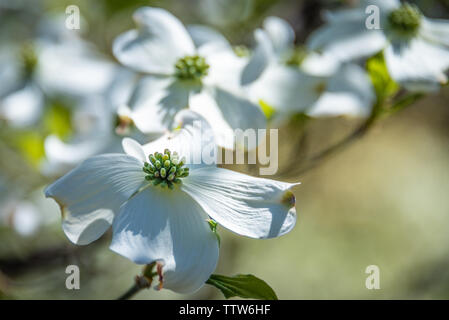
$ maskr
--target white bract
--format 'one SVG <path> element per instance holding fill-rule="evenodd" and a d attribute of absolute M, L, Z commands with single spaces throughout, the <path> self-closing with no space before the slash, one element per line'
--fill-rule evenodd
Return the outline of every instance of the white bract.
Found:
<path fill-rule="evenodd" d="M 313 33 L 309 40 L 308 45 L 312 50 L 317 50 L 333 56 L 342 61 L 369 57 L 383 50 L 387 66 L 391 77 L 411 91 L 429 91 L 437 89 L 443 84 L 447 83 L 447 78 L 444 72 L 449 68 L 449 22 L 444 20 L 429 19 L 424 16 L 416 6 L 405 3 L 401 4 L 399 0 L 364 0 L 355 8 L 327 14 L 327 23 L 322 27 Z M 379 28 L 367 28 L 366 23 L 369 16 L 366 12 L 366 8 L 370 5 L 375 5 L 379 10 Z"/>
<path fill-rule="evenodd" d="M 360 116 L 368 116 L 375 98 L 374 92 L 369 78 L 362 68 L 353 64 L 342 64 L 332 56 L 309 53 L 300 64 L 300 67 L 286 65 L 293 53 L 294 47 L 294 31 L 286 21 L 276 17 L 268 17 L 264 22 L 263 29 L 256 30 L 255 35 L 257 46 L 242 75 L 242 84 L 247 85 L 250 97 L 255 101 L 259 101 L 275 109 L 278 113 L 278 118 L 289 115 L 293 113 L 304 112 L 311 116 L 337 116 L 341 115 Z"/>
<path fill-rule="evenodd" d="M 211 227 L 210 219 L 238 234 L 254 238 L 271 238 L 280 236 L 290 231 L 296 223 L 295 199 L 291 189 L 295 184 L 253 177 L 207 164 L 210 159 L 215 160 L 216 147 L 210 126 L 197 114 L 189 110 L 182 110 L 175 118 L 175 124 L 181 124 L 181 128 L 141 147 L 135 140 L 124 138 L 123 147 L 127 154 L 106 154 L 92 157 L 48 187 L 44 194 L 55 199 L 61 207 L 63 219 L 63 230 L 71 241 L 77 244 L 86 245 L 97 239 L 112 225 L 113 231 L 111 249 L 138 264 L 149 264 L 156 262 L 162 265 L 163 287 L 182 293 L 193 292 L 202 286 L 216 267 L 219 248 L 217 237 Z"/>
<path fill-rule="evenodd" d="M 245 61 L 237 57 L 232 48 L 222 36 L 213 34 L 214 40 L 210 40 L 210 33 L 205 34 L 201 28 L 192 28 L 191 35 L 178 19 L 165 10 L 158 8 L 143 7 L 137 10 L 133 17 L 137 26 L 136 30 L 128 31 L 116 38 L 113 47 L 114 54 L 121 63 L 145 75 L 137 86 L 135 92 L 126 108 L 122 108 L 122 114 L 131 118 L 138 129 L 145 133 L 162 133 L 172 126 L 175 115 L 183 108 L 189 108 L 201 114 L 212 124 L 218 144 L 226 148 L 234 148 L 234 130 L 238 128 L 242 130 L 264 128 L 267 123 L 261 109 L 240 94 L 239 77 Z M 206 35 L 208 41 L 203 41 Z"/>
<path fill-rule="evenodd" d="M 321 84 L 316 88 L 322 92 L 317 100 L 305 110 L 305 113 L 312 117 L 339 116 L 366 117 L 370 115 L 371 111 L 376 99 L 374 88 L 368 75 L 362 67 L 352 63 L 339 63 L 334 57 L 324 54 L 309 53 L 301 64 L 301 69 L 308 74 L 323 77 Z"/>

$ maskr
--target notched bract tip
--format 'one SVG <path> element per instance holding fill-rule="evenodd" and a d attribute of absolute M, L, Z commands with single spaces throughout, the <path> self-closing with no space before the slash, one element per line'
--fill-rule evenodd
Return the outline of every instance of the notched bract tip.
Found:
<path fill-rule="evenodd" d="M 283 195 L 281 199 L 281 203 L 291 208 L 295 206 L 296 202 L 296 199 L 293 193 L 289 190 L 288 189 Z"/>

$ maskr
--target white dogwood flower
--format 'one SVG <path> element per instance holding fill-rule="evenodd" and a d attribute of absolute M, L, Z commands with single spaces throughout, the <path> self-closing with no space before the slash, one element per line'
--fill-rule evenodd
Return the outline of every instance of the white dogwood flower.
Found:
<path fill-rule="evenodd" d="M 118 36 L 114 42 L 113 49 L 114 55 L 122 64 L 146 75 L 137 85 L 136 90 L 123 114 L 131 118 L 138 129 L 145 133 L 162 133 L 172 126 L 173 120 L 177 112 L 184 108 L 189 108 L 203 115 L 213 126 L 218 145 L 228 148 L 233 148 L 234 140 L 234 130 L 238 128 L 242 130 L 264 128 L 266 124 L 265 118 L 259 107 L 245 98 L 240 92 L 239 77 L 244 61 L 235 55 L 230 45 L 225 41 L 209 41 L 204 43 L 191 36 L 179 20 L 167 11 L 159 8 L 144 7 L 137 10 L 133 15 L 137 28 Z"/>
<path fill-rule="evenodd" d="M 33 125 L 40 120 L 44 112 L 45 103 L 50 99 L 62 97 L 66 99 L 84 99 L 87 95 L 98 94 L 105 91 L 110 84 L 112 79 L 118 70 L 117 66 L 98 55 L 92 47 L 80 38 L 74 37 L 59 43 L 39 39 L 34 42 L 18 47 L 11 46 L 0 51 L 0 80 L 6 84 L 0 91 L 0 118 L 5 120 L 9 125 L 19 128 L 28 127 Z"/>
<path fill-rule="evenodd" d="M 294 32 L 290 25 L 285 20 L 275 17 L 269 17 L 264 21 L 263 29 L 256 30 L 255 35 L 257 46 L 242 75 L 242 84 L 247 85 L 250 97 L 255 101 L 260 101 L 275 110 L 280 118 L 299 112 L 304 112 L 312 116 L 337 116 L 341 115 L 362 116 L 368 116 L 375 98 L 373 88 L 365 71 L 359 66 L 352 64 L 342 64 L 331 56 L 309 53 L 300 64 L 300 68 L 296 65 L 290 67 L 287 62 L 292 55 L 294 47 Z"/>
<path fill-rule="evenodd" d="M 444 72 L 449 68 L 449 22 L 445 20 L 430 19 L 424 16 L 416 6 L 396 0 L 362 0 L 359 5 L 355 8 L 327 14 L 327 23 L 312 34 L 307 45 L 313 50 L 317 50 L 334 56 L 343 61 L 368 57 L 373 55 L 383 50 L 387 66 L 390 74 L 393 79 L 408 89 L 414 91 L 429 91 L 437 89 L 443 84 L 447 83 L 447 78 Z M 379 9 L 379 28 L 367 28 L 367 20 L 370 16 L 365 12 L 370 4 Z"/>
<path fill-rule="evenodd" d="M 24 43 L 19 46 L 11 44 L 0 49 L 0 82 L 6 84 L 0 88 L 0 120 L 5 120 L 0 125 L 4 124 L 19 130 L 32 130 L 39 133 L 39 138 L 44 145 L 45 153 L 35 160 L 40 172 L 48 176 L 62 175 L 90 156 L 101 153 L 120 150 L 121 139 L 113 133 L 117 106 L 127 101 L 128 93 L 123 94 L 123 88 L 130 91 L 122 82 L 131 82 L 135 75 L 125 68 L 113 63 L 98 53 L 94 46 L 83 40 L 74 32 L 68 31 L 65 25 L 65 19 L 60 20 L 46 19 L 39 23 L 43 32 L 31 42 Z"/>
<path fill-rule="evenodd" d="M 48 176 L 54 176 L 64 174 L 84 160 L 91 156 L 106 152 L 111 152 L 119 150 L 120 142 L 120 138 L 114 134 L 114 118 L 113 109 L 108 106 L 103 96 L 95 95 L 91 95 L 79 100 L 73 108 L 70 108 L 70 120 L 71 132 L 68 138 L 61 137 L 56 134 L 51 134 L 45 138 L 44 146 L 45 152 L 45 158 L 40 167 L 41 171 Z"/>
<path fill-rule="evenodd" d="M 48 187 L 44 194 L 55 199 L 61 207 L 63 219 L 63 230 L 72 242 L 82 245 L 88 244 L 97 239 L 112 225 L 113 231 L 111 249 L 138 264 L 158 263 L 162 268 L 163 287 L 182 293 L 193 292 L 202 286 L 216 267 L 219 248 L 217 237 L 211 226 L 211 220 L 238 234 L 254 238 L 271 238 L 280 236 L 290 231 L 296 223 L 295 199 L 291 189 L 295 184 L 254 177 L 214 166 L 216 148 L 211 128 L 205 120 L 192 111 L 183 109 L 175 118 L 175 124 L 181 123 L 181 129 L 166 135 L 142 147 L 134 140 L 127 138 L 122 142 L 126 154 L 105 154 L 90 158 Z"/>
<path fill-rule="evenodd" d="M 256 46 L 241 75 L 241 84 L 247 88 L 248 95 L 252 101 L 268 105 L 279 113 L 285 115 L 302 111 L 317 101 L 321 93 L 322 82 L 326 79 L 324 77 L 311 75 L 299 69 L 297 65 L 289 65 L 286 63 L 294 45 L 294 32 L 290 25 L 282 19 L 275 17 L 269 17 L 264 21 L 263 29 L 258 29 L 253 33 L 256 41 Z"/>
<path fill-rule="evenodd" d="M 120 152 L 122 136 L 116 133 L 117 130 L 116 125 L 121 120 L 116 118 L 117 108 L 128 100 L 135 75 L 127 70 L 118 68 L 117 71 L 112 79 L 109 79 L 110 84 L 108 88 L 97 94 L 88 94 L 81 98 L 75 100 L 73 105 L 65 108 L 69 110 L 70 116 L 70 123 L 66 124 L 70 127 L 70 134 L 66 137 L 62 137 L 56 134 L 51 134 L 46 137 L 44 142 L 45 158 L 40 166 L 41 172 L 47 176 L 59 176 L 66 173 L 84 160 L 92 156 L 103 153 Z M 140 140 L 140 133 L 132 131 L 128 134 Z"/>

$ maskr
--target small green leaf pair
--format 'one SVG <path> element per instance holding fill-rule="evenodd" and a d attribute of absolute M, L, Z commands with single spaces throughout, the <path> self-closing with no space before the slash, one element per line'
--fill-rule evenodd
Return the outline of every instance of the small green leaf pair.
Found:
<path fill-rule="evenodd" d="M 206 282 L 208 284 L 218 288 L 222 292 L 226 299 L 233 297 L 248 298 L 266 300 L 278 300 L 278 299 L 273 289 L 264 281 L 252 275 L 238 275 L 231 277 L 213 274 Z"/>

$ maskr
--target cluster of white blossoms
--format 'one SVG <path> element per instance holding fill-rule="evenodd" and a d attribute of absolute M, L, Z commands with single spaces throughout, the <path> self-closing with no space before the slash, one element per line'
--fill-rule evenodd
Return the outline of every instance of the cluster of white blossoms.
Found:
<path fill-rule="evenodd" d="M 216 161 L 205 161 L 205 149 L 209 159 L 217 159 L 220 148 L 234 150 L 240 147 L 235 135 L 236 130 L 263 129 L 276 126 L 298 114 L 306 114 L 308 118 L 344 116 L 366 118 L 372 115 L 379 98 L 372 78 L 366 67 L 366 60 L 382 53 L 389 76 L 409 92 L 430 92 L 447 83 L 446 73 L 449 66 L 449 22 L 426 18 L 417 6 L 393 0 L 361 0 L 352 8 L 325 14 L 325 24 L 313 32 L 303 48 L 295 42 L 295 31 L 287 21 L 277 17 L 265 17 L 261 27 L 254 31 L 254 47 L 241 50 L 213 28 L 201 25 L 184 26 L 178 18 L 162 8 L 142 7 L 134 12 L 135 28 L 118 35 L 112 43 L 113 62 L 75 34 L 66 30 L 55 34 L 44 31 L 27 44 L 1 46 L 0 57 L 0 128 L 14 128 L 14 132 L 41 131 L 43 154 L 38 163 L 39 174 L 58 179 L 45 190 L 45 195 L 58 203 L 62 213 L 62 227 L 68 238 L 75 244 L 86 245 L 96 240 L 112 227 L 112 250 L 138 264 L 157 264 L 161 287 L 184 293 L 196 291 L 208 280 L 217 265 L 219 246 L 217 224 L 238 234 L 257 239 L 278 237 L 291 231 L 296 222 L 295 198 L 291 190 L 296 184 L 255 177 L 217 167 Z M 44 219 L 37 219 L 35 212 L 49 211 L 16 198 L 9 205 L 17 215 L 0 217 L 21 227 L 20 233 L 31 234 Z M 203 0 L 204 8 L 219 8 L 207 18 L 225 27 L 230 19 L 221 8 L 227 1 Z M 236 7 L 230 6 L 233 19 L 243 20 L 248 17 L 249 2 L 241 0 Z M 380 28 L 367 28 L 367 8 L 372 5 L 379 9 Z M 48 122 L 49 117 L 61 123 Z"/>
<path fill-rule="evenodd" d="M 145 134 L 160 134 L 172 128 L 174 116 L 181 110 L 187 108 L 201 114 L 213 127 L 218 145 L 232 149 L 234 144 L 234 129 L 257 129 L 266 127 L 266 119 L 260 107 L 243 96 L 239 81 L 240 70 L 245 66 L 245 60 L 238 57 L 224 37 L 204 27 L 196 26 L 186 29 L 178 19 L 164 9 L 143 7 L 137 10 L 133 17 L 138 29 L 129 31 L 119 36 L 114 42 L 113 49 L 116 58 L 124 65 L 143 74 L 129 103 L 121 108 L 120 112 L 132 119 L 136 127 Z"/>
<path fill-rule="evenodd" d="M 67 123 L 62 123 L 58 126 L 64 125 L 63 132 L 46 127 L 48 134 L 44 137 L 45 159 L 39 162 L 39 168 L 42 173 L 49 176 L 59 175 L 72 168 L 91 155 L 117 149 L 121 140 L 113 138 L 115 110 L 128 94 L 122 92 L 124 79 L 128 87 L 132 74 L 109 61 L 95 50 L 92 45 L 65 29 L 59 20 L 51 21 L 40 22 L 44 25 L 39 37 L 24 43 L 14 44 L 0 48 L 0 82 L 5 84 L 0 90 L 0 119 L 9 127 L 18 131 L 35 130 L 50 117 L 52 121 L 63 113 L 68 119 Z M 66 137 L 66 132 L 71 132 L 70 137 Z"/>
<path fill-rule="evenodd" d="M 283 117 L 302 112 L 314 117 L 347 115 L 358 117 L 363 117 L 369 115 L 375 96 L 370 80 L 364 69 L 355 64 L 347 63 L 342 64 L 334 55 L 325 53 L 309 52 L 299 62 L 292 65 L 287 62 L 294 56 L 294 31 L 286 21 L 276 17 L 269 17 L 264 22 L 264 28 L 255 31 L 255 37 L 258 44 L 254 53 L 242 73 L 241 82 L 246 89 L 252 100 L 267 104 Z"/>
<path fill-rule="evenodd" d="M 256 238 L 273 238 L 289 232 L 296 223 L 295 198 L 290 190 L 295 184 L 253 177 L 201 162 L 193 164 L 190 160 L 192 155 L 203 158 L 204 147 L 212 145 L 230 149 L 235 148 L 234 129 L 265 128 L 271 112 L 279 119 L 301 112 L 313 117 L 349 115 L 363 117 L 370 115 L 376 96 L 370 78 L 357 59 L 372 56 L 383 50 L 391 77 L 411 89 L 426 89 L 446 82 L 444 71 L 449 61 L 447 49 L 447 23 L 425 19 L 416 7 L 394 1 L 372 1 L 381 7 L 383 28 L 369 31 L 365 26 L 365 8 L 370 2 L 362 1 L 361 7 L 328 15 L 328 23 L 313 34 L 309 40 L 309 51 L 299 58 L 295 56 L 294 31 L 286 21 L 275 17 L 267 17 L 261 29 L 255 31 L 256 46 L 250 55 L 239 55 L 224 37 L 211 28 L 197 25 L 186 27 L 175 17 L 164 9 L 144 7 L 137 10 L 133 17 L 137 27 L 118 36 L 113 43 L 113 53 L 120 63 L 136 74 L 117 107 L 119 128 L 134 126 L 143 134 L 160 136 L 155 140 L 143 145 L 128 137 L 123 140 L 124 154 L 104 154 L 89 158 L 47 188 L 45 194 L 59 203 L 63 216 L 63 229 L 73 243 L 85 245 L 97 239 L 112 226 L 113 234 L 111 249 L 138 264 L 157 263 L 161 282 L 159 286 L 179 292 L 192 292 L 201 287 L 213 272 L 217 264 L 219 244 L 216 232 L 216 223 L 241 235 Z M 194 125 L 195 121 L 201 121 L 203 132 Z M 215 146 L 211 156 L 216 157 Z"/>

